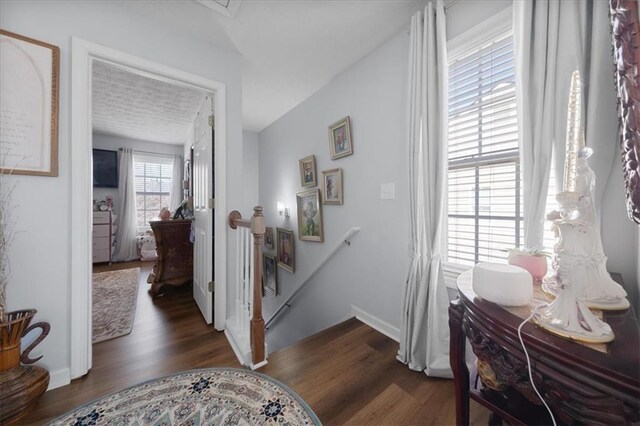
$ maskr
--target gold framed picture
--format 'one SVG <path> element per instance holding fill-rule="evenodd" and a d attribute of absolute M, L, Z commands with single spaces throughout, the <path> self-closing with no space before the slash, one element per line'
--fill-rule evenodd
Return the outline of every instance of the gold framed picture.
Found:
<path fill-rule="evenodd" d="M 271 227 L 267 227 L 265 228 L 264 241 L 264 245 L 266 249 L 273 250 L 274 248 L 274 239 L 273 228 Z"/>
<path fill-rule="evenodd" d="M 326 205 L 343 205 L 343 187 L 342 168 L 336 168 L 334 169 L 322 171 L 322 190 L 323 192 L 322 203 Z"/>
<path fill-rule="evenodd" d="M 299 160 L 299 166 L 300 174 L 301 186 L 306 187 L 313 187 L 317 185 L 316 161 L 314 154 Z"/>
<path fill-rule="evenodd" d="M 323 230 L 320 190 L 318 189 L 314 189 L 303 192 L 297 194 L 298 235 L 300 240 L 319 242 L 323 242 Z"/>
<path fill-rule="evenodd" d="M 0 109 L 2 113 L 0 124 L 0 143 L 3 147 L 0 170 L 16 174 L 47 176 L 58 176 L 58 107 L 60 56 L 60 49 L 56 46 L 0 29 L 0 74 L 2 78 L 0 84 Z"/>
<path fill-rule="evenodd" d="M 277 293 L 277 278 L 276 257 L 272 255 L 267 254 L 263 254 L 263 282 L 264 288 L 270 292 L 274 295 L 278 294 Z"/>
<path fill-rule="evenodd" d="M 277 228 L 276 232 L 277 236 L 277 266 L 291 272 L 295 272 L 295 247 L 293 230 L 290 230 L 282 228 Z"/>
<path fill-rule="evenodd" d="M 352 141 L 350 125 L 350 117 L 347 116 L 329 126 L 329 135 L 331 159 L 334 160 L 347 156 L 352 155 L 353 153 Z"/>

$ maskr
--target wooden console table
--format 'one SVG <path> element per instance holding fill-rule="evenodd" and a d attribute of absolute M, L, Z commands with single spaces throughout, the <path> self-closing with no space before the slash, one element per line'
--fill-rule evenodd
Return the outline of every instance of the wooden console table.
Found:
<path fill-rule="evenodd" d="M 640 414 L 640 330 L 632 308 L 625 311 L 604 312 L 604 319 L 612 328 L 616 337 L 614 341 L 600 347 L 592 347 L 557 337 L 530 323 L 524 325 L 522 336 L 531 359 L 534 380 L 538 389 L 551 408 L 559 424 L 626 425 L 638 422 Z M 470 279 L 458 281 L 459 296 L 449 307 L 450 345 L 450 360 L 453 371 L 456 397 L 456 423 L 463 426 L 469 424 L 469 397 L 493 411 L 494 415 L 512 424 L 551 424 L 551 419 L 530 384 L 526 361 L 516 330 L 523 319 L 498 305 L 481 299 L 473 292 Z M 467 337 L 479 360 L 490 366 L 499 382 L 505 386 L 498 391 L 490 389 L 470 376 L 465 361 L 465 344 Z M 611 274 L 616 281 L 621 282 L 620 275 Z"/>
<path fill-rule="evenodd" d="M 152 285 L 150 291 L 153 296 L 160 294 L 161 288 L 165 285 L 169 285 L 178 286 L 190 283 L 193 279 L 193 245 L 190 240 L 191 220 L 164 220 L 160 221 L 151 221 L 150 225 L 154 233 L 156 244 L 157 258 L 153 270 L 146 281 Z"/>

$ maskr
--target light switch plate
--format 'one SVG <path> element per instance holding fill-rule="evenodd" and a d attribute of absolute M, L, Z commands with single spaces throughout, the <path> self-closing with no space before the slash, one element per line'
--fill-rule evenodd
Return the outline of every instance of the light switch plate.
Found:
<path fill-rule="evenodd" d="M 380 185 L 380 199 L 387 200 L 391 200 L 395 199 L 395 184 L 393 183 L 385 183 Z"/>

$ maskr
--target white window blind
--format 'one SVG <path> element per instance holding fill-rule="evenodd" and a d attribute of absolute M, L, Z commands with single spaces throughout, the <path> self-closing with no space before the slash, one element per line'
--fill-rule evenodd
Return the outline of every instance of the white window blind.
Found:
<path fill-rule="evenodd" d="M 520 246 L 523 241 L 522 197 L 518 142 L 518 126 L 516 106 L 514 55 L 512 38 L 510 32 L 480 45 L 474 50 L 450 63 L 449 73 L 448 204 L 447 239 L 447 263 L 471 266 L 478 262 L 506 262 L 506 249 Z"/>
<path fill-rule="evenodd" d="M 137 226 L 140 228 L 148 227 L 150 220 L 157 220 L 160 210 L 164 207 L 168 207 L 171 188 L 173 167 L 171 158 L 162 156 L 158 156 L 144 155 L 146 156 L 134 155 L 134 167 L 136 198 Z"/>

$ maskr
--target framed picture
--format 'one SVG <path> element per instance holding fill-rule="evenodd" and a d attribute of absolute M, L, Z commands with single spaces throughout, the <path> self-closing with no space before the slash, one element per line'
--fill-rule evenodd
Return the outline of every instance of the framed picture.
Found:
<path fill-rule="evenodd" d="M 265 229 L 264 240 L 264 244 L 265 248 L 272 250 L 274 249 L 274 241 L 273 228 L 271 227 L 266 227 Z"/>
<path fill-rule="evenodd" d="M 277 294 L 277 275 L 276 260 L 275 256 L 267 254 L 263 254 L 263 282 L 264 288 L 270 292 L 275 295 Z"/>
<path fill-rule="evenodd" d="M 337 169 L 326 170 L 322 171 L 323 204 L 328 204 L 343 205 L 343 189 L 342 168 L 335 168 Z"/>
<path fill-rule="evenodd" d="M 0 109 L 2 116 L 0 123 L 0 144 L 3 148 L 0 170 L 18 174 L 46 176 L 58 176 L 58 109 L 60 49 L 56 46 L 0 29 L 0 74 L 2 78 L 0 84 Z"/>
<path fill-rule="evenodd" d="M 350 117 L 348 116 L 329 126 L 329 135 L 331 159 L 333 160 L 354 154 L 353 153 L 350 127 Z"/>
<path fill-rule="evenodd" d="M 299 160 L 300 178 L 301 182 L 301 186 L 306 187 L 312 187 L 317 185 L 316 163 L 314 154 Z"/>
<path fill-rule="evenodd" d="M 298 227 L 299 240 L 323 242 L 323 228 L 321 207 L 320 200 L 320 189 L 313 189 L 297 194 L 297 205 Z"/>
<path fill-rule="evenodd" d="M 294 236 L 293 231 L 281 228 L 277 228 L 277 265 L 282 268 L 290 272 L 295 272 L 295 253 Z"/>

